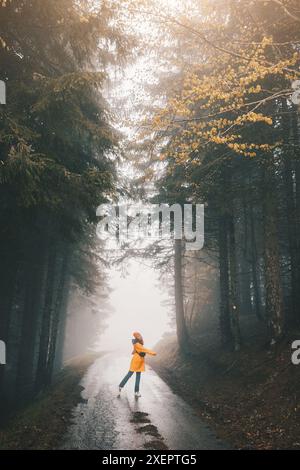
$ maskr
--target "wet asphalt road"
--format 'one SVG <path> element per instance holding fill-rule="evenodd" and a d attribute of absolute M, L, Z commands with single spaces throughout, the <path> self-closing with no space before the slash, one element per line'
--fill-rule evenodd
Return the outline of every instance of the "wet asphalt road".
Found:
<path fill-rule="evenodd" d="M 108 353 L 97 360 L 88 370 L 82 382 L 84 389 L 82 393 L 83 401 L 74 409 L 72 423 L 63 442 L 61 448 L 66 449 L 130 450 L 149 449 L 191 450 L 206 449 L 224 449 L 229 447 L 217 438 L 204 422 L 196 415 L 191 407 L 181 398 L 172 392 L 168 385 L 147 365 L 147 372 L 142 374 L 141 385 L 141 398 L 134 398 L 134 383 L 135 377 L 132 377 L 122 391 L 121 397 L 118 398 L 118 384 L 128 370 L 130 358 Z"/>

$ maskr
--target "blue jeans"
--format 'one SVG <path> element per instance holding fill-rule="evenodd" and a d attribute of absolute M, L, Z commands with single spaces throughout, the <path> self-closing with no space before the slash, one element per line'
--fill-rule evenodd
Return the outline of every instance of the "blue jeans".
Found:
<path fill-rule="evenodd" d="M 129 371 L 128 372 L 123 379 L 119 385 L 119 387 L 123 388 L 124 386 L 134 373 L 135 372 Z M 139 392 L 140 381 L 141 377 L 141 372 L 136 372 L 135 390 L 135 392 Z"/>

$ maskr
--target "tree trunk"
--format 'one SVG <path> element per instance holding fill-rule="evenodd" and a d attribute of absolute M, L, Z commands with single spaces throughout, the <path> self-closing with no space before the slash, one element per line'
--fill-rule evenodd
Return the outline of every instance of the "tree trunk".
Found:
<path fill-rule="evenodd" d="M 9 313 L 9 322 L 7 326 L 7 337 L 6 344 L 7 362 L 2 382 L 2 395 L 5 406 L 9 408 L 16 400 L 16 392 L 20 345 L 21 341 L 22 327 L 25 299 L 25 280 L 26 278 L 24 260 L 22 260 L 19 265 L 15 280 L 14 291 L 11 309 Z"/>
<path fill-rule="evenodd" d="M 44 272 L 48 262 L 47 254 L 48 244 L 47 236 L 40 239 L 33 239 L 30 249 L 28 249 L 26 268 L 26 298 L 23 319 L 21 342 L 20 346 L 17 388 L 17 392 L 20 399 L 25 400 L 31 396 L 34 392 L 35 374 L 35 353 L 39 331 L 39 315 L 42 304 L 43 306 L 42 298 L 44 290 L 45 278 Z M 37 249 L 40 255 L 37 259 L 34 255 Z"/>
<path fill-rule="evenodd" d="M 185 319 L 184 312 L 183 290 L 182 273 L 182 241 L 175 239 L 175 295 L 176 317 L 177 335 L 179 348 L 181 352 L 187 353 L 189 350 L 189 341 Z"/>
<path fill-rule="evenodd" d="M 283 103 L 282 128 L 283 140 L 286 144 L 284 148 L 283 158 L 284 174 L 285 190 L 286 210 L 288 234 L 288 240 L 290 259 L 291 285 L 291 313 L 290 317 L 292 323 L 296 323 L 298 316 L 298 310 L 297 310 L 299 299 L 298 300 L 299 292 L 299 285 L 300 281 L 299 276 L 299 260 L 296 219 L 296 204 L 294 186 L 294 180 L 292 164 L 292 155 L 290 149 L 290 135 L 291 131 L 288 114 L 284 114 L 288 111 L 285 99 L 281 102 Z"/>
<path fill-rule="evenodd" d="M 265 174 L 264 186 L 266 189 L 266 194 L 264 200 L 264 244 L 265 281 L 266 301 L 266 313 L 270 329 L 271 339 L 271 344 L 277 343 L 283 335 L 283 328 L 284 324 L 282 292 L 280 274 L 279 248 L 277 228 L 277 204 L 274 192 L 275 177 L 274 172 L 273 162 L 268 162 Z"/>
<path fill-rule="evenodd" d="M 238 221 L 235 225 L 235 234 L 236 256 L 238 291 L 238 302 L 237 304 L 240 310 L 240 315 L 247 315 L 252 313 L 251 290 L 251 285 L 250 266 L 246 256 L 248 244 L 248 214 L 245 201 L 243 199 L 241 202 L 237 201 L 235 203 L 235 211 L 238 215 Z"/>
<path fill-rule="evenodd" d="M 59 277 L 58 286 L 58 290 L 57 295 L 55 301 L 55 305 L 51 333 L 47 366 L 47 383 L 51 383 L 53 371 L 57 341 L 59 327 L 61 319 L 65 312 L 62 312 L 63 301 L 64 297 L 68 272 L 68 264 L 69 258 L 68 249 L 66 246 L 61 268 L 61 272 Z"/>
<path fill-rule="evenodd" d="M 15 255 L 12 259 L 1 252 L 2 265 L 1 263 L 0 294 L 0 339 L 5 342 L 6 346 L 8 344 L 11 315 L 16 292 L 14 291 L 17 284 L 17 280 L 19 273 L 19 260 L 16 260 Z M 7 366 L 0 366 L 0 403 L 4 404 L 4 377 Z M 0 410 L 1 412 L 1 405 Z"/>
<path fill-rule="evenodd" d="M 56 347 L 54 365 L 54 371 L 59 371 L 63 366 L 64 355 L 64 351 L 66 332 L 66 328 L 68 313 L 68 307 L 70 295 L 69 296 L 71 277 L 69 272 L 67 272 L 66 277 L 65 287 L 63 292 L 63 296 L 61 310 L 61 317 L 59 322 Z"/>
<path fill-rule="evenodd" d="M 233 338 L 232 336 L 230 320 L 229 299 L 229 265 L 228 242 L 228 222 L 226 216 L 219 216 L 219 225 L 218 229 L 219 239 L 219 261 L 220 283 L 220 327 L 222 346 L 232 345 Z"/>
<path fill-rule="evenodd" d="M 49 348 L 49 342 L 51 331 L 51 323 L 53 312 L 53 296 L 56 272 L 57 254 L 56 244 L 53 240 L 50 247 L 47 277 L 47 283 L 44 310 L 43 308 L 42 326 L 40 340 L 38 361 L 36 379 L 36 390 L 39 391 L 46 385 L 47 381 L 46 373 Z"/>
<path fill-rule="evenodd" d="M 235 232 L 233 216 L 231 216 L 228 221 L 229 229 L 229 255 L 230 277 L 230 302 L 229 304 L 230 308 L 231 328 L 232 330 L 234 347 L 235 351 L 240 350 L 241 344 L 241 339 L 239 319 L 239 309 L 237 299 L 237 278 L 236 267 Z"/>
<path fill-rule="evenodd" d="M 259 320 L 262 320 L 261 303 L 261 296 L 258 275 L 259 264 L 259 260 L 257 254 L 257 244 L 256 239 L 255 232 L 254 211 L 252 203 L 249 211 L 250 233 L 251 247 L 250 251 L 251 255 L 251 272 L 252 276 L 253 288 L 254 306 L 256 315 Z"/>
<path fill-rule="evenodd" d="M 300 282 L 300 168 L 299 149 L 300 143 L 299 126 L 299 122 L 298 111 L 294 110 L 294 112 L 292 115 L 292 125 L 293 135 L 294 157 L 295 179 L 296 186 L 295 193 L 295 218 L 294 222 L 296 235 L 296 242 L 295 253 L 296 259 L 295 263 L 297 271 L 298 287 Z M 300 322 L 300 291 L 299 286 L 296 290 L 294 304 L 295 312 L 297 316 L 296 322 L 299 326 Z"/>

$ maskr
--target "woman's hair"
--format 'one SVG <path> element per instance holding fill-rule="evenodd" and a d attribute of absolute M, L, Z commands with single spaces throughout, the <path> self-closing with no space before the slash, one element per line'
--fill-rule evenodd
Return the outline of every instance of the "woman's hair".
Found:
<path fill-rule="evenodd" d="M 142 335 L 138 332 L 134 332 L 133 335 L 134 339 L 135 337 L 136 342 L 138 342 L 143 345 L 144 345 L 144 343 Z"/>

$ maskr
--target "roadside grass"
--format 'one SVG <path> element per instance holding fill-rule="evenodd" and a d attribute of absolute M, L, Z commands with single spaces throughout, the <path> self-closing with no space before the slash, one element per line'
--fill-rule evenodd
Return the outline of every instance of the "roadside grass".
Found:
<path fill-rule="evenodd" d="M 204 351 L 200 346 L 191 356 L 182 356 L 178 351 L 176 337 L 167 338 L 156 345 L 157 356 L 149 361 L 152 367 L 175 391 L 191 404 L 200 418 L 205 420 L 217 433 L 220 438 L 239 449 L 300 449 L 300 366 L 293 365 L 291 361 L 291 344 L 297 335 L 294 331 L 274 351 L 266 347 L 265 338 L 254 335 L 248 338 L 239 353 L 222 350 L 219 345 L 212 345 Z"/>
<path fill-rule="evenodd" d="M 51 386 L 39 395 L 30 403 L 10 417 L 0 429 L 0 450 L 47 450 L 57 448 L 71 421 L 72 413 L 73 408 L 81 401 L 81 393 L 82 389 L 80 382 L 83 376 L 89 367 L 99 356 L 99 354 L 88 354 L 82 357 L 75 358 L 67 363 L 66 367 L 62 371 L 57 374 Z"/>

